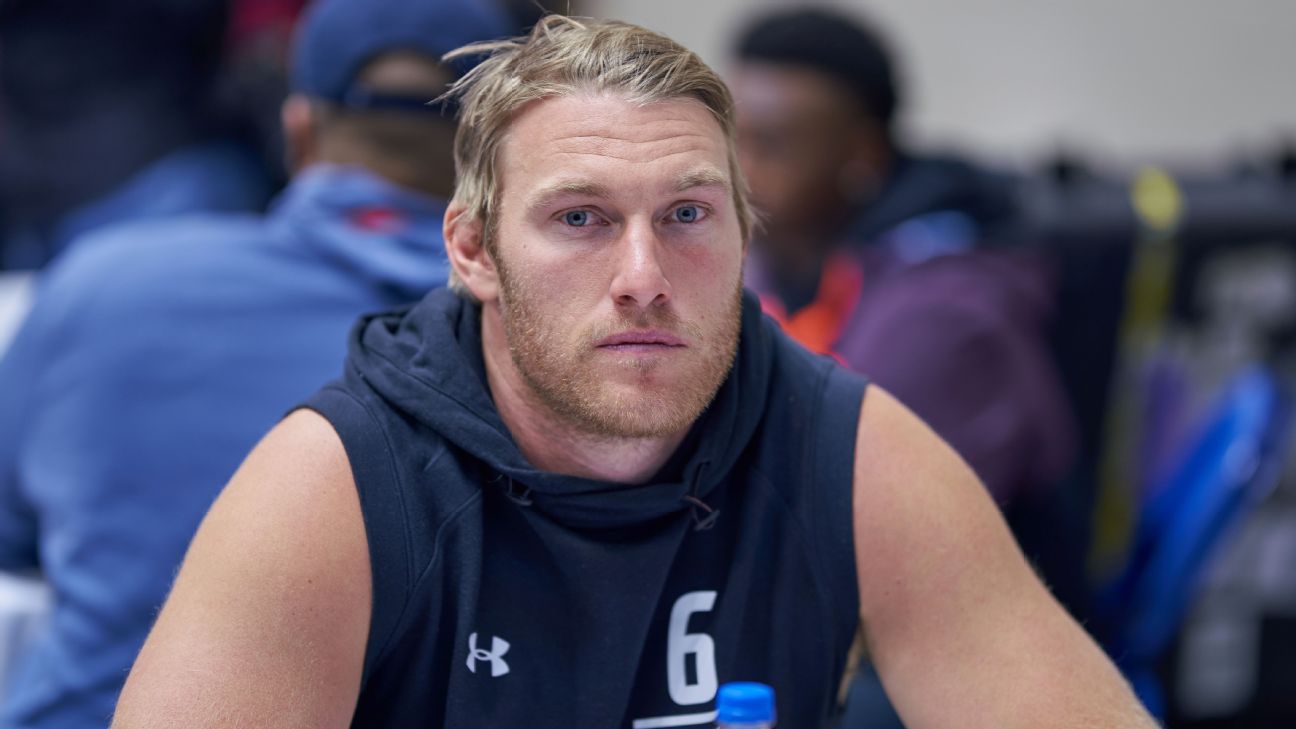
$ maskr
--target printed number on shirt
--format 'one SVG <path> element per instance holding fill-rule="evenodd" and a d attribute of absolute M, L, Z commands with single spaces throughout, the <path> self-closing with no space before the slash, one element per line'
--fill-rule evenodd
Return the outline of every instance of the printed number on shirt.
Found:
<path fill-rule="evenodd" d="M 678 705 L 695 705 L 710 701 L 716 696 L 717 682 L 714 641 L 708 634 L 687 632 L 689 620 L 694 613 L 712 611 L 717 595 L 716 591 L 695 591 L 683 595 L 675 603 L 671 612 L 668 636 L 667 659 L 668 686 L 671 699 Z M 693 682 L 689 681 L 688 663 L 693 662 Z"/>

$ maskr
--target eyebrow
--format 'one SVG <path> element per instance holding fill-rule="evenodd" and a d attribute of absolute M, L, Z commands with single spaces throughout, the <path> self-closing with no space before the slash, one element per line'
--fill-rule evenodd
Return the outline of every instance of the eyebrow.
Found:
<path fill-rule="evenodd" d="M 574 179 L 560 181 L 537 192 L 530 201 L 528 208 L 534 210 L 548 207 L 564 197 L 573 196 L 589 197 L 606 200 L 612 197 L 610 189 L 596 182 Z M 675 180 L 673 191 L 677 193 L 700 187 L 719 187 L 727 192 L 731 190 L 729 177 L 716 169 L 710 168 L 702 168 L 683 173 Z"/>
<path fill-rule="evenodd" d="M 578 180 L 568 180 L 559 182 L 542 189 L 533 196 L 529 206 L 532 210 L 548 207 L 559 199 L 569 196 L 580 196 L 607 199 L 611 197 L 611 193 L 607 187 L 593 182 Z"/>
<path fill-rule="evenodd" d="M 703 168 L 683 173 L 677 180 L 674 188 L 676 192 L 683 192 L 696 187 L 719 187 L 728 192 L 731 188 L 729 176 L 713 168 Z"/>

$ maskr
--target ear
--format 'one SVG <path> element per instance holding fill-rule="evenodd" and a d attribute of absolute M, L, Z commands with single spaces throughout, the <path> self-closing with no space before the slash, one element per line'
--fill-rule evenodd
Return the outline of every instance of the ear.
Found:
<path fill-rule="evenodd" d="M 283 103 L 281 109 L 281 121 L 285 145 L 285 166 L 290 174 L 295 174 L 305 167 L 319 160 L 319 144 L 318 121 L 315 109 L 310 99 L 300 94 L 290 94 Z"/>
<path fill-rule="evenodd" d="M 499 276 L 494 261 L 484 247 L 483 224 L 479 218 L 467 216 L 467 206 L 457 200 L 452 200 L 445 214 L 443 230 L 447 255 L 455 275 L 467 291 L 483 304 L 497 300 L 499 295 Z"/>

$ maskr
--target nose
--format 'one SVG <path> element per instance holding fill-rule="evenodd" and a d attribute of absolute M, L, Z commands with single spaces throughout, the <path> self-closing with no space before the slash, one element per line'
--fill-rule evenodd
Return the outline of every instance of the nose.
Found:
<path fill-rule="evenodd" d="M 635 221 L 625 227 L 622 238 L 618 243 L 617 267 L 611 286 L 611 294 L 617 305 L 644 308 L 665 304 L 671 298 L 671 287 L 661 264 L 662 246 L 658 235 L 650 221 Z"/>

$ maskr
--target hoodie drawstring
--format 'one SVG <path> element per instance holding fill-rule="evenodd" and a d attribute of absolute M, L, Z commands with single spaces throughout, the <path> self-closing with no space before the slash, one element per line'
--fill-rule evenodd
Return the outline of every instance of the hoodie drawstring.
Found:
<path fill-rule="evenodd" d="M 503 474 L 497 474 L 490 482 L 498 483 L 502 479 L 507 479 L 504 489 L 506 496 L 517 505 L 528 507 L 533 504 L 532 489 L 524 484 L 519 484 Z"/>
<path fill-rule="evenodd" d="M 523 484 L 519 484 L 515 482 L 510 477 L 506 490 L 506 494 L 510 500 L 521 506 L 527 507 L 533 505 L 532 490 Z"/>
<path fill-rule="evenodd" d="M 689 493 L 680 498 L 691 505 L 691 515 L 694 522 L 694 531 L 704 531 L 713 528 L 721 511 L 709 505 L 696 495 L 702 474 L 709 462 L 702 462 L 696 470 Z"/>
<path fill-rule="evenodd" d="M 694 523 L 694 531 L 704 531 L 713 528 L 720 514 L 720 510 L 709 505 L 696 495 L 701 476 L 707 464 L 703 463 L 698 467 L 689 492 L 680 498 L 691 506 L 690 513 Z M 519 483 L 504 474 L 498 474 L 490 480 L 493 484 L 504 480 L 503 488 L 505 495 L 514 503 L 527 508 L 533 504 L 533 490 L 524 484 Z"/>

